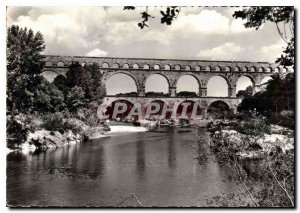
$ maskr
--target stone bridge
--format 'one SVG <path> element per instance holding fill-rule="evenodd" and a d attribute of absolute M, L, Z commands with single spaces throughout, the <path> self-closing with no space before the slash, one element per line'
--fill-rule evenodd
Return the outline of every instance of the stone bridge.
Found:
<path fill-rule="evenodd" d="M 48 55 L 46 58 L 46 64 L 43 71 L 51 71 L 63 75 L 67 72 L 69 65 L 73 62 L 78 62 L 82 65 L 95 64 L 99 67 L 99 70 L 103 75 L 101 82 L 102 97 L 106 97 L 106 81 L 113 75 L 120 73 L 130 76 L 136 84 L 138 97 L 127 97 L 126 99 L 138 99 L 142 102 L 145 97 L 145 83 L 147 78 L 154 74 L 159 74 L 167 79 L 169 91 L 169 98 L 164 97 L 163 100 L 172 100 L 176 102 L 182 99 L 180 98 L 176 98 L 176 86 L 178 81 L 181 76 L 188 75 L 193 76 L 197 81 L 199 85 L 198 98 L 189 98 L 197 101 L 204 100 L 209 104 L 217 100 L 221 100 L 228 104 L 231 108 L 235 109 L 240 101 L 241 100 L 236 98 L 236 87 L 238 79 L 242 76 L 246 76 L 250 78 L 252 82 L 253 93 L 254 93 L 260 90 L 260 86 L 263 78 L 277 72 L 282 73 L 289 71 L 272 63 L 262 62 L 225 61 L 190 60 L 160 59 L 121 58 L 99 57 L 69 56 L 54 56 Z M 215 76 L 220 76 L 225 79 L 228 85 L 228 97 L 223 98 L 207 97 L 207 85 L 210 78 Z M 124 97 L 115 97 L 114 100 L 119 99 L 124 99 Z"/>
<path fill-rule="evenodd" d="M 211 104 L 217 101 L 221 101 L 224 102 L 232 113 L 236 113 L 236 109 L 238 105 L 241 101 L 242 100 L 241 98 L 219 97 L 138 97 L 118 96 L 105 96 L 102 103 L 105 107 L 110 106 L 111 106 L 113 102 L 122 100 L 123 101 L 127 101 L 133 105 L 137 103 L 141 105 L 142 109 L 143 113 L 144 112 L 146 107 L 149 106 L 150 103 L 154 101 L 160 101 L 164 103 L 171 111 L 175 109 L 175 111 L 178 109 L 179 105 L 186 101 L 190 101 L 193 102 L 199 106 L 203 114 L 202 114 L 206 119 L 207 111 L 208 109 Z"/>

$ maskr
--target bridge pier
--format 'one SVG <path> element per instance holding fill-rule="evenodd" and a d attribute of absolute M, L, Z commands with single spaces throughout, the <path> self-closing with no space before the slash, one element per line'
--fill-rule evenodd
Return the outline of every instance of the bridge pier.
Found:
<path fill-rule="evenodd" d="M 253 95 L 261 90 L 261 86 L 259 85 L 254 85 L 253 90 Z"/>
<path fill-rule="evenodd" d="M 236 96 L 236 85 L 230 85 L 232 86 L 228 87 L 228 97 L 232 97 L 235 98 Z"/>
<path fill-rule="evenodd" d="M 169 95 L 172 97 L 176 97 L 176 91 L 177 87 L 170 87 L 169 90 Z"/>
<path fill-rule="evenodd" d="M 207 95 L 207 88 L 200 88 L 199 91 L 199 96 L 202 97 L 206 97 Z"/>

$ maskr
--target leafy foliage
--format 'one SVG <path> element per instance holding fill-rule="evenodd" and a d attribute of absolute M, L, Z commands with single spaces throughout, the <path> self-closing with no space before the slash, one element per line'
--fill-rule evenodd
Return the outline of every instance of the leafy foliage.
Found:
<path fill-rule="evenodd" d="M 17 110 L 21 112 L 25 112 L 29 110 L 34 104 L 34 100 L 39 96 L 36 92 L 36 87 L 41 85 L 42 79 L 40 74 L 44 65 L 44 57 L 41 53 L 45 48 L 43 37 L 41 33 L 34 34 L 32 30 L 27 30 L 27 28 L 21 28 L 14 25 L 9 27 L 7 33 L 7 49 L 6 47 L 7 55 L 7 104 L 8 110 L 12 112 L 13 111 Z"/>
<path fill-rule="evenodd" d="M 283 152 L 279 145 L 274 151 L 273 149 L 264 155 L 264 159 L 262 159 L 258 162 L 249 163 L 249 162 L 239 158 L 238 153 L 245 152 L 249 150 L 258 150 L 262 148 L 258 146 L 254 146 L 253 141 L 253 137 L 256 137 L 256 139 L 263 138 L 265 133 L 269 133 L 266 120 L 262 120 L 259 116 L 247 121 L 242 128 L 245 133 L 243 137 L 239 137 L 235 131 L 219 132 L 215 133 L 210 143 L 210 147 L 217 158 L 217 160 L 221 166 L 225 166 L 232 171 L 232 175 L 229 176 L 229 181 L 236 180 L 241 182 L 249 199 L 249 205 L 259 207 L 279 207 L 294 206 L 294 195 L 295 191 L 294 184 L 294 150 Z M 229 198 L 223 197 L 220 201 L 220 198 L 213 201 L 217 203 L 224 202 L 230 205 L 237 205 L 234 203 L 230 203 L 225 200 Z M 240 200 L 241 195 L 237 194 L 231 199 Z M 244 202 L 239 202 L 238 206 L 248 200 L 243 196 Z M 250 131 L 244 130 L 249 127 Z"/>
<path fill-rule="evenodd" d="M 176 6 L 170 6 L 165 8 L 167 9 L 164 11 L 160 11 L 161 15 L 162 15 L 161 20 L 161 24 L 171 25 L 174 20 L 175 19 L 176 19 L 180 12 L 180 7 Z M 152 16 L 149 14 L 147 8 L 149 7 L 146 7 L 146 11 L 145 11 L 141 13 L 142 17 L 143 20 L 137 24 L 142 29 L 145 27 L 149 27 L 147 24 L 149 18 L 154 18 L 154 16 Z M 122 9 L 125 10 L 135 10 L 135 7 L 131 6 L 126 6 Z"/>
<path fill-rule="evenodd" d="M 284 79 L 278 74 L 273 75 L 271 80 L 268 82 L 268 86 L 266 87 L 266 91 L 257 93 L 253 96 L 248 96 L 243 99 L 241 103 L 238 107 L 237 111 L 247 113 L 251 111 L 255 111 L 258 113 L 269 117 L 275 113 L 279 113 L 283 110 L 295 110 L 295 78 L 294 73 L 288 73 Z"/>
<path fill-rule="evenodd" d="M 242 97 L 243 98 L 247 97 L 252 96 L 252 92 L 253 90 L 252 86 L 248 86 L 245 90 L 239 90 L 237 94 L 237 97 Z"/>
<path fill-rule="evenodd" d="M 239 18 L 246 19 L 245 28 L 253 28 L 258 29 L 266 22 L 271 22 L 275 23 L 279 34 L 283 40 L 288 44 L 282 55 L 275 61 L 283 66 L 294 66 L 294 59 L 295 55 L 294 44 L 294 7 L 288 6 L 282 7 L 284 6 L 279 6 L 275 7 L 271 6 L 264 6 L 262 7 L 248 7 L 242 10 L 234 12 L 233 17 L 237 19 Z M 285 29 L 280 30 L 278 23 L 283 23 Z M 290 39 L 288 39 L 288 34 L 292 35 Z"/>
<path fill-rule="evenodd" d="M 71 112 L 75 112 L 80 108 L 86 105 L 85 94 L 85 93 L 82 87 L 78 86 L 73 86 L 69 92 L 68 92 L 67 96 L 67 100 L 68 108 Z"/>
<path fill-rule="evenodd" d="M 176 19 L 180 11 L 177 6 L 173 6 L 171 7 L 167 7 L 165 13 L 164 11 L 160 11 L 162 16 L 161 21 L 162 24 L 166 23 L 167 25 L 171 25 L 173 20 Z"/>
<path fill-rule="evenodd" d="M 63 92 L 65 99 L 67 108 L 72 112 L 76 112 L 80 108 L 87 108 L 93 105 L 99 101 L 101 96 L 101 81 L 102 75 L 98 68 L 96 64 L 89 65 L 82 67 L 79 62 L 75 62 L 70 65 L 65 78 L 63 75 L 59 75 L 54 79 L 53 84 Z"/>

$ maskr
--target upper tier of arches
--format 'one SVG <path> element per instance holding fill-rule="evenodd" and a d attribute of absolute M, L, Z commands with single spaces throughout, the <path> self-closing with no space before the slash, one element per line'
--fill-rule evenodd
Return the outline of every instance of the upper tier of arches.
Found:
<path fill-rule="evenodd" d="M 186 60 L 174 60 L 142 59 L 136 59 L 114 58 L 73 57 L 69 57 L 47 56 L 45 60 L 46 66 L 51 67 L 68 67 L 71 63 L 76 61 L 83 62 L 86 64 L 96 64 L 100 68 L 105 69 L 109 69 L 144 70 L 155 70 L 184 71 L 219 72 L 257 72 L 262 73 L 285 72 L 289 71 L 285 68 L 279 67 L 277 65 L 265 62 L 243 62 L 235 61 L 237 62 L 225 61 L 208 61 Z"/>

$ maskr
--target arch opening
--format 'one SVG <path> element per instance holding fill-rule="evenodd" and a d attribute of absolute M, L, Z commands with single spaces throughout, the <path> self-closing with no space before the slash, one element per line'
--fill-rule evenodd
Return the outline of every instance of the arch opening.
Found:
<path fill-rule="evenodd" d="M 179 122 L 190 122 L 191 120 L 199 118 L 203 114 L 202 110 L 199 105 L 195 101 L 191 100 L 186 100 L 182 102 L 178 105 L 176 112 L 176 116 L 179 118 Z"/>
<path fill-rule="evenodd" d="M 210 104 L 207 111 L 208 115 L 209 118 L 218 119 L 222 119 L 228 117 L 228 116 L 230 113 L 230 108 L 227 103 L 226 103 L 223 101 L 217 100 L 219 101 L 215 101 Z"/>
<path fill-rule="evenodd" d="M 207 96 L 212 97 L 228 97 L 228 84 L 227 80 L 224 79 L 226 78 L 219 76 L 215 76 L 211 78 L 210 78 L 207 85 Z"/>
<path fill-rule="evenodd" d="M 60 60 L 57 64 L 58 67 L 63 67 L 64 65 L 65 64 L 61 61 Z"/>
<path fill-rule="evenodd" d="M 116 100 L 111 103 L 106 109 L 105 115 L 107 115 L 110 120 L 114 119 L 118 121 L 127 121 L 127 117 L 129 114 L 134 105 L 129 101 L 127 100 L 119 99 L 121 100 Z M 126 107 L 124 110 L 124 112 L 122 112 L 123 110 L 123 106 L 125 103 Z M 116 113 L 119 111 L 121 113 Z M 115 114 L 114 116 L 114 112 L 115 110 Z"/>
<path fill-rule="evenodd" d="M 52 62 L 51 61 L 47 61 L 45 64 L 45 66 L 52 66 Z"/>
<path fill-rule="evenodd" d="M 102 64 L 102 67 L 105 68 L 109 68 L 109 64 L 105 62 L 105 63 Z"/>
<path fill-rule="evenodd" d="M 114 74 L 107 79 L 105 83 L 106 91 L 107 95 L 128 96 L 133 96 L 137 95 L 137 86 L 135 81 L 133 77 L 128 74 L 122 73 L 118 73 Z"/>
<path fill-rule="evenodd" d="M 139 65 L 138 64 L 134 64 L 133 67 L 133 69 L 139 69 Z"/>
<path fill-rule="evenodd" d="M 195 97 L 198 95 L 199 91 L 199 83 L 197 79 L 194 76 L 190 75 L 184 75 L 179 78 L 176 87 L 177 85 L 177 96 L 182 97 Z"/>
<path fill-rule="evenodd" d="M 236 86 L 236 96 L 238 97 L 242 97 L 251 96 L 253 94 L 254 88 L 254 82 L 250 77 L 246 76 L 240 76 L 238 80 Z"/>
<path fill-rule="evenodd" d="M 50 83 L 54 81 L 55 78 L 59 75 L 58 73 L 51 70 L 45 70 L 47 71 L 43 71 L 41 74 L 45 79 L 46 77 L 46 80 L 50 82 Z"/>
<path fill-rule="evenodd" d="M 149 97 L 154 96 L 164 96 L 168 95 L 169 91 L 169 83 L 166 77 L 160 74 L 152 74 L 154 75 L 150 75 L 146 80 L 145 85 L 145 95 Z"/>
<path fill-rule="evenodd" d="M 260 83 L 260 90 L 262 91 L 266 90 L 266 88 L 268 84 L 269 81 L 273 79 L 271 78 L 273 77 L 267 76 L 263 78 Z"/>
<path fill-rule="evenodd" d="M 164 110 L 164 108 L 167 108 L 168 110 L 168 106 L 164 101 L 160 100 L 153 100 L 146 106 L 146 110 L 149 110 L 149 114 L 146 114 L 147 118 L 147 119 L 154 120 L 159 120 L 163 118 L 169 119 L 170 118 L 172 113 L 168 111 L 164 114 L 166 115 L 163 114 Z M 158 110 L 155 105 L 152 105 L 152 103 L 155 103 L 159 105 L 159 106 Z"/>

